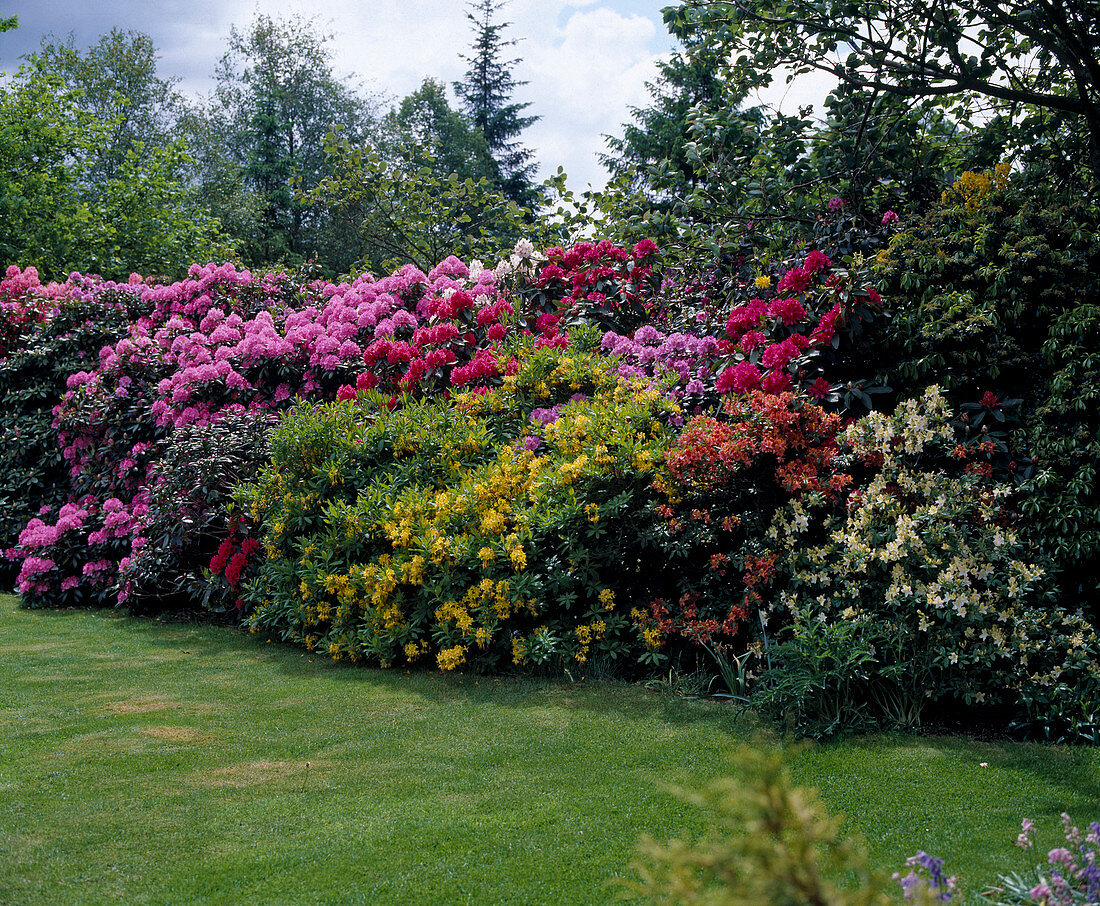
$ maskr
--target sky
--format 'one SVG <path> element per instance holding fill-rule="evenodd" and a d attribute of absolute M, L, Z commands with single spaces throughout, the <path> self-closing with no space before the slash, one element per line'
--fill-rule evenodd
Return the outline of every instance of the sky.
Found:
<path fill-rule="evenodd" d="M 71 33 L 78 48 L 88 47 L 112 27 L 143 32 L 152 38 L 160 53 L 160 75 L 177 77 L 183 94 L 198 98 L 213 91 L 213 75 L 231 27 L 246 28 L 257 13 L 286 18 L 295 15 L 313 19 L 320 30 L 330 33 L 336 75 L 360 78 L 365 88 L 395 101 L 414 91 L 428 75 L 449 84 L 463 76 L 472 32 L 461 0 L 75 0 L 0 0 L 0 15 L 18 15 L 20 28 L 0 35 L 0 69 L 12 72 L 23 54 L 37 50 L 44 34 L 66 39 Z M 505 37 L 515 38 L 513 77 L 528 84 L 518 88 L 513 100 L 531 103 L 525 113 L 541 117 L 521 135 L 522 143 L 534 151 L 543 178 L 563 166 L 573 190 L 602 186 L 607 176 L 597 157 L 605 148 L 604 134 L 619 134 L 632 106 L 646 106 L 649 96 L 645 83 L 655 77 L 659 60 L 669 55 L 676 44 L 663 25 L 660 9 L 673 0 L 511 0 L 500 15 L 510 24 Z"/>

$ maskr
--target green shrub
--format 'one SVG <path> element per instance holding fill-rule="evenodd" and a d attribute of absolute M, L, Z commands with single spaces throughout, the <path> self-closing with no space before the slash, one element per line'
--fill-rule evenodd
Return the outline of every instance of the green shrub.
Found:
<path fill-rule="evenodd" d="M 147 510 L 134 531 L 133 553 L 120 564 L 120 600 L 133 612 L 146 613 L 171 609 L 225 612 L 237 605 L 236 582 L 225 582 L 224 572 L 228 563 L 222 563 L 217 575 L 210 575 L 210 566 L 228 536 L 236 517 L 232 512 L 232 492 L 243 476 L 255 474 L 266 461 L 266 441 L 274 416 L 261 412 L 229 412 L 209 425 L 189 425 L 177 430 L 156 465 L 149 487 Z"/>
<path fill-rule="evenodd" d="M 883 295 L 889 299 L 893 317 L 881 339 L 885 381 L 906 397 L 933 383 L 941 385 L 955 406 L 985 399 L 989 417 L 983 425 L 960 423 L 960 430 L 975 442 L 989 437 L 1004 442 L 1005 452 L 993 461 L 1002 476 L 1014 478 L 1024 492 L 1020 506 L 1026 518 L 1020 527 L 1022 538 L 1037 550 L 1049 572 L 1047 583 L 1059 583 L 1068 609 L 1084 606 L 1097 618 L 1100 575 L 1100 484 L 1097 480 L 1100 445 L 1100 308 L 1100 211 L 1077 198 L 1042 197 L 1015 187 L 1002 167 L 995 174 L 964 174 L 934 210 L 896 235 L 877 263 Z M 1013 419 L 1010 402 L 1020 401 Z"/>
<path fill-rule="evenodd" d="M 778 757 L 745 748 L 734 758 L 735 770 L 749 774 L 747 778 L 724 777 L 699 791 L 675 791 L 686 801 L 707 811 L 712 829 L 703 838 L 690 842 L 674 840 L 663 844 L 648 836 L 638 845 L 644 859 L 635 866 L 641 880 L 625 885 L 650 903 L 701 906 L 760 906 L 764 904 L 819 904 L 823 906 L 866 906 L 891 903 L 884 880 L 868 870 L 865 847 L 860 840 L 843 838 L 838 820 L 829 816 L 814 791 L 795 787 Z M 845 886 L 838 885 L 837 878 L 845 878 Z"/>
<path fill-rule="evenodd" d="M 976 471 L 951 471 L 944 452 L 954 444 L 946 398 L 934 387 L 888 416 L 872 413 L 845 432 L 852 467 L 867 474 L 849 497 L 847 510 L 820 510 L 812 520 L 797 504 L 777 516 L 773 532 L 785 552 L 773 615 L 783 627 L 757 702 L 798 731 L 818 736 L 870 726 L 918 726 L 928 711 L 958 708 L 1007 711 L 1035 731 L 1087 736 L 1098 718 L 1096 691 L 1100 688 L 1100 642 L 1093 627 L 1080 616 L 1039 606 L 1037 593 L 1043 578 L 1014 527 L 1006 487 L 993 485 Z"/>

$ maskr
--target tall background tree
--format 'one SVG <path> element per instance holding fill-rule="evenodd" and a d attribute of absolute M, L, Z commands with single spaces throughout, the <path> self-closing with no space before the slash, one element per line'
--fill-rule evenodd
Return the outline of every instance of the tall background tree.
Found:
<path fill-rule="evenodd" d="M 77 48 L 71 35 L 65 42 L 43 39 L 41 50 L 28 59 L 60 78 L 75 105 L 99 122 L 113 124 L 104 141 L 96 150 L 97 158 L 90 174 L 92 178 L 111 179 L 131 152 L 144 160 L 155 147 L 169 145 L 175 138 L 177 120 L 185 104 L 174 88 L 174 80 L 159 76 L 156 48 L 151 38 L 141 33 L 113 28 L 84 52 Z"/>
<path fill-rule="evenodd" d="M 338 129 L 353 142 L 363 140 L 377 120 L 375 105 L 334 74 L 327 36 L 318 32 L 311 22 L 298 18 L 279 20 L 260 14 L 246 31 L 231 30 L 228 49 L 218 66 L 215 99 L 206 115 L 205 134 L 225 149 L 224 157 L 212 154 L 211 192 L 226 192 L 226 175 L 236 174 L 252 194 L 256 217 L 241 248 L 245 261 L 252 264 L 282 261 L 292 264 L 333 251 L 328 218 L 322 207 L 307 200 L 325 174 L 325 136 Z"/>
<path fill-rule="evenodd" d="M 530 212 L 501 194 L 497 167 L 480 132 L 448 102 L 443 84 L 429 78 L 383 117 L 376 135 L 370 141 L 354 143 L 343 135 L 329 135 L 325 177 L 307 199 L 322 206 L 332 221 L 331 229 L 341 236 L 341 270 L 363 267 L 378 274 L 409 262 L 427 270 L 451 253 L 463 258 L 495 257 L 501 248 L 510 246 L 524 231 Z"/>
<path fill-rule="evenodd" d="M 504 38 L 504 32 L 510 23 L 498 21 L 498 13 L 505 4 L 504 0 L 477 0 L 468 3 L 467 18 L 474 29 L 473 54 L 461 57 L 469 64 L 464 78 L 454 83 L 454 88 L 470 121 L 483 137 L 498 170 L 496 179 L 503 194 L 521 206 L 536 208 L 541 200 L 539 188 L 534 183 L 535 165 L 532 151 L 522 146 L 518 138 L 523 130 L 538 120 L 538 116 L 523 116 L 530 103 L 517 103 L 512 100 L 515 89 L 526 83 L 514 80 L 512 69 L 518 59 L 504 59 L 507 48 L 515 45 L 515 40 Z"/>
<path fill-rule="evenodd" d="M 60 277 L 75 269 L 123 279 L 133 271 L 166 275 L 182 273 L 190 261 L 230 255 L 230 243 L 207 212 L 189 179 L 192 162 L 182 141 L 171 138 L 171 119 L 176 98 L 170 82 L 157 76 L 155 48 L 146 35 L 113 31 L 84 53 L 71 45 L 46 42 L 0 90 L 0 253 L 7 262 L 37 266 L 44 276 Z"/>

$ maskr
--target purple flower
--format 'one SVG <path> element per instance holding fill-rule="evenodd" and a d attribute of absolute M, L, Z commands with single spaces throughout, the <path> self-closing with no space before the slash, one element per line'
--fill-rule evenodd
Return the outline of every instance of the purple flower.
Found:
<path fill-rule="evenodd" d="M 544 426 L 557 420 L 560 413 L 560 404 L 551 408 L 536 408 L 531 412 L 530 420 L 535 423 Z"/>

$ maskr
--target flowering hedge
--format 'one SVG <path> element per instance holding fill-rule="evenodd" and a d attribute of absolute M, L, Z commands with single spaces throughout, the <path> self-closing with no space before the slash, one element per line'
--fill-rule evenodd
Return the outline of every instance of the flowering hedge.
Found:
<path fill-rule="evenodd" d="M 579 304 L 614 307 L 618 296 L 596 291 L 622 284 L 633 305 L 655 249 L 646 244 L 629 253 L 603 244 L 579 247 L 563 257 L 563 279 L 535 277 L 534 250 L 522 242 L 513 257 L 495 270 L 449 258 L 426 275 L 410 266 L 378 281 L 368 275 L 343 284 L 297 281 L 284 274 L 254 275 L 227 265 L 192 266 L 188 279 L 166 286 L 140 286 L 139 299 L 148 308 L 120 341 L 100 349 L 98 367 L 71 374 L 55 422 L 64 458 L 69 462 L 68 499 L 75 509 L 40 513 L 26 525 L 11 553 L 23 562 L 17 584 L 26 604 L 110 603 L 121 560 L 148 548 L 149 495 L 155 481 L 155 466 L 177 431 L 244 411 L 280 412 L 296 401 L 354 397 L 360 389 L 421 396 L 486 385 L 505 371 L 496 354 L 503 342 L 521 333 L 535 335 L 537 345 L 564 346 L 563 315 Z M 12 290 L 26 312 L 34 295 L 21 285 Z M 119 599 L 126 601 L 130 586 L 123 580 Z"/>
<path fill-rule="evenodd" d="M 691 670 L 703 660 L 719 668 L 730 690 L 787 716 L 800 730 L 820 734 L 860 724 L 913 724 L 928 707 L 1001 708 L 1023 731 L 1079 739 L 1095 731 L 1096 634 L 1085 618 L 1039 607 L 1041 572 L 1014 523 L 1015 500 L 994 487 L 991 460 L 1006 449 L 996 431 L 968 440 L 957 432 L 1010 411 L 1014 401 L 988 394 L 953 421 L 938 394 L 853 423 L 874 401 L 858 372 L 883 302 L 861 275 L 814 249 L 782 265 L 762 262 L 723 294 L 655 272 L 656 248 L 645 240 L 628 250 L 601 241 L 539 253 L 526 241 L 494 269 L 450 257 L 426 273 L 409 266 L 379 280 L 367 275 L 339 284 L 207 264 L 174 284 L 109 284 L 75 275 L 65 284 L 42 287 L 32 272 L 13 271 L 0 290 L 0 324 L 8 362 L 25 369 L 45 342 L 70 374 L 52 417 L 66 480 L 13 544 L 25 604 L 122 603 L 136 611 L 200 607 L 244 619 L 253 628 L 337 657 L 382 664 L 430 663 L 440 668 L 645 671 L 659 664 Z M 73 367 L 99 335 L 107 341 L 83 367 Z M 260 479 L 235 492 L 238 476 L 259 472 Z M 87 315 L 97 307 L 108 314 L 97 327 Z"/>
<path fill-rule="evenodd" d="M 385 665 L 430 661 L 445 671 L 461 667 L 550 666 L 560 671 L 594 660 L 631 669 L 660 643 L 631 610 L 641 584 L 655 581 L 644 557 L 647 538 L 629 527 L 650 494 L 650 482 L 677 407 L 655 390 L 622 385 L 597 357 L 551 346 L 518 352 L 499 388 L 391 408 L 378 393 L 322 409 L 303 407 L 292 412 L 272 436 L 272 466 L 240 496 L 246 512 L 262 526 L 266 556 L 245 595 L 254 608 L 247 625 L 337 657 Z"/>

